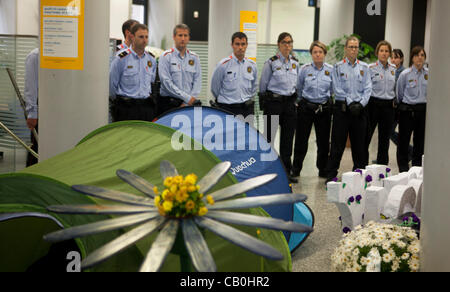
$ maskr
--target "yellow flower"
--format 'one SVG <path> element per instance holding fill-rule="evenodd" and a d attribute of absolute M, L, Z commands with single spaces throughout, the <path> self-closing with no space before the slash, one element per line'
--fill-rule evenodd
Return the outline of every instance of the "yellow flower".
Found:
<path fill-rule="evenodd" d="M 190 186 L 187 188 L 188 192 L 191 192 L 189 193 L 193 192 L 197 191 L 197 190 L 196 186 Z"/>
<path fill-rule="evenodd" d="M 215 202 L 212 196 L 210 195 L 209 195 L 206 197 L 208 204 L 213 205 L 214 205 Z"/>
<path fill-rule="evenodd" d="M 176 201 L 180 203 L 182 203 L 186 201 L 189 197 L 187 193 L 180 191 L 179 190 L 176 194 Z"/>
<path fill-rule="evenodd" d="M 161 216 L 165 216 L 166 214 L 166 213 L 163 206 L 159 205 L 158 206 L 158 210 Z"/>
<path fill-rule="evenodd" d="M 170 212 L 172 210 L 173 206 L 173 202 L 169 201 L 165 201 L 163 204 L 164 211 L 166 212 Z"/>
<path fill-rule="evenodd" d="M 178 188 L 179 187 L 175 184 L 172 184 L 170 187 L 170 192 L 174 194 L 177 192 Z"/>
<path fill-rule="evenodd" d="M 170 191 L 166 189 L 166 190 L 163 191 L 162 195 L 162 199 L 165 200 L 166 200 L 166 197 L 169 192 Z"/>
<path fill-rule="evenodd" d="M 173 177 L 166 177 L 164 181 L 164 186 L 169 187 L 173 184 Z"/>
<path fill-rule="evenodd" d="M 154 200 L 155 205 L 158 206 L 159 206 L 161 200 L 161 196 L 156 196 Z"/>
<path fill-rule="evenodd" d="M 183 182 L 183 176 L 176 176 L 173 181 L 174 183 L 179 185 L 180 184 Z"/>
<path fill-rule="evenodd" d="M 186 204 L 185 206 L 187 211 L 190 211 L 194 209 L 195 207 L 195 203 L 191 200 L 189 200 Z"/>
<path fill-rule="evenodd" d="M 206 207 L 201 207 L 203 208 L 200 208 L 198 215 L 201 216 L 203 216 L 207 214 L 208 210 Z"/>
<path fill-rule="evenodd" d="M 153 192 L 157 195 L 159 194 L 158 188 L 156 186 L 153 188 Z"/>
<path fill-rule="evenodd" d="M 260 229 L 256 229 L 258 230 L 256 231 L 258 236 L 261 234 L 261 230 Z"/>
<path fill-rule="evenodd" d="M 197 176 L 194 174 L 190 174 L 186 176 L 184 182 L 189 185 L 195 185 L 197 181 Z"/>
<path fill-rule="evenodd" d="M 167 192 L 167 193 L 164 200 L 167 201 L 172 201 L 170 202 L 174 201 L 174 197 L 175 197 L 174 193 L 170 192 Z"/>

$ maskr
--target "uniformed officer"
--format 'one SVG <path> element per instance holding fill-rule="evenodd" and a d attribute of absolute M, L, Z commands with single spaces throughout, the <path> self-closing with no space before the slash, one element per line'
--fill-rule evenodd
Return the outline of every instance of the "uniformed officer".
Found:
<path fill-rule="evenodd" d="M 262 72 L 259 86 L 260 92 L 260 104 L 263 104 L 264 114 L 267 118 L 267 127 L 265 132 L 267 136 L 267 140 L 270 142 L 276 137 L 272 137 L 272 127 L 270 115 L 278 115 L 281 129 L 280 144 L 280 155 L 289 177 L 290 182 L 297 183 L 298 181 L 290 175 L 292 164 L 291 160 L 296 120 L 296 107 L 295 103 L 297 96 L 296 90 L 297 86 L 297 80 L 299 69 L 299 61 L 291 54 L 293 47 L 293 40 L 291 34 L 284 32 L 278 36 L 278 46 L 279 52 L 274 56 L 265 62 Z M 278 128 L 278 125 L 272 125 L 276 128 L 274 134 Z"/>
<path fill-rule="evenodd" d="M 237 115 L 242 115 L 244 118 L 254 114 L 254 102 L 253 98 L 256 94 L 257 88 L 257 68 L 255 62 L 245 57 L 246 50 L 248 45 L 248 40 L 246 35 L 241 32 L 235 32 L 232 37 L 232 42 L 233 54 L 230 56 L 221 60 L 216 67 L 212 76 L 211 87 L 211 91 L 216 100 L 218 107 Z"/>
<path fill-rule="evenodd" d="M 327 178 L 326 168 L 328 160 L 329 151 L 331 120 L 331 107 L 332 81 L 333 67 L 324 62 L 327 51 L 326 45 L 318 41 L 314 41 L 310 47 L 310 51 L 313 61 L 312 63 L 304 65 L 301 69 L 298 80 L 298 90 L 300 99 L 298 110 L 296 140 L 294 153 L 293 176 L 299 176 L 303 166 L 303 162 L 308 150 L 308 143 L 313 123 L 315 127 L 317 148 L 317 156 L 316 165 L 319 170 L 319 177 Z"/>
<path fill-rule="evenodd" d="M 184 24 L 179 24 L 174 28 L 173 35 L 174 42 L 175 47 L 164 52 L 160 58 L 158 67 L 161 84 L 160 95 L 158 99 L 159 115 L 170 110 L 181 106 L 201 104 L 198 98 L 201 91 L 202 74 L 201 69 L 200 60 L 197 54 L 187 49 L 187 46 L 190 40 L 190 30 L 188 26 Z"/>
<path fill-rule="evenodd" d="M 116 52 L 119 53 L 124 50 L 128 49 L 131 45 L 132 41 L 132 34 L 131 32 L 132 28 L 134 25 L 139 23 L 139 22 L 133 19 L 128 19 L 130 20 L 125 21 L 122 26 L 122 30 L 124 37 L 124 42 L 116 46 Z"/>
<path fill-rule="evenodd" d="M 427 88 L 429 76 L 428 69 L 424 67 L 426 56 L 425 50 L 419 46 L 412 49 L 411 56 L 410 68 L 404 70 L 399 77 L 396 90 L 399 104 L 398 108 L 399 112 L 399 142 L 397 154 L 397 160 L 400 172 L 404 172 L 409 170 L 408 155 L 408 148 L 412 133 L 414 133 L 413 140 L 413 147 L 412 166 L 422 166 L 422 157 L 424 150 L 426 110 L 427 96 Z"/>
<path fill-rule="evenodd" d="M 389 58 L 392 54 L 392 47 L 390 43 L 386 41 L 382 41 L 378 43 L 375 51 L 378 61 L 369 66 L 372 83 L 372 92 L 368 107 L 369 123 L 367 141 L 367 152 L 369 147 L 373 134 L 378 125 L 378 143 L 377 164 L 388 165 L 389 161 L 389 147 L 391 134 L 395 116 L 395 97 L 396 67 L 388 62 Z"/>
<path fill-rule="evenodd" d="M 26 104 L 27 120 L 27 125 L 30 130 L 38 129 L 38 84 L 39 62 L 39 48 L 36 48 L 29 53 L 26 58 L 25 63 L 25 82 L 24 99 Z M 32 165 L 38 163 L 38 160 L 30 153 L 28 153 L 26 165 L 27 167 Z M 31 137 L 32 146 L 31 149 L 38 153 L 38 142 L 33 134 Z"/>
<path fill-rule="evenodd" d="M 332 75 L 333 85 L 333 90 L 335 94 L 335 102 L 333 110 L 333 121 L 330 156 L 327 166 L 327 182 L 337 176 L 340 163 L 346 145 L 347 137 L 350 137 L 353 162 L 353 170 L 358 168 L 363 169 L 367 164 L 366 138 L 367 132 L 367 118 L 366 109 L 372 90 L 372 86 L 369 68 L 367 64 L 357 59 L 359 51 L 359 39 L 353 36 L 346 39 L 345 50 L 345 59 L 336 64 Z"/>
<path fill-rule="evenodd" d="M 115 101 L 113 108 L 113 121 L 132 120 L 139 120 L 152 121 L 156 115 L 156 109 L 155 104 L 151 96 L 151 83 L 155 82 L 156 68 L 156 61 L 154 57 L 144 50 L 148 42 L 148 29 L 146 25 L 140 24 L 136 24 L 132 29 L 132 47 L 125 50 L 115 57 L 111 65 L 110 74 L 110 95 Z"/>

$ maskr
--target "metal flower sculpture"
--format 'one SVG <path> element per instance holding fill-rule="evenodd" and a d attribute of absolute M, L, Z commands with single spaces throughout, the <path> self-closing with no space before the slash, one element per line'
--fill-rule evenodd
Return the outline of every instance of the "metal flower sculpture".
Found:
<path fill-rule="evenodd" d="M 220 222 L 294 232 L 312 232 L 312 228 L 306 225 L 275 219 L 221 210 L 242 209 L 272 205 L 290 204 L 306 200 L 306 196 L 298 194 L 284 194 L 227 200 L 264 184 L 274 179 L 276 174 L 265 175 L 243 181 L 204 196 L 227 172 L 231 166 L 231 162 L 224 162 L 215 166 L 198 182 L 195 174 L 180 176 L 174 165 L 167 161 L 161 161 L 160 170 L 166 189 L 160 193 L 158 189 L 143 178 L 124 170 L 117 170 L 117 176 L 146 195 L 146 197 L 90 186 L 77 185 L 71 186 L 74 190 L 95 197 L 121 203 L 112 205 L 69 205 L 51 206 L 47 209 L 54 213 L 128 215 L 122 217 L 74 227 L 51 233 L 43 238 L 48 241 L 57 242 L 127 227 L 138 224 L 140 225 L 89 254 L 81 263 L 83 269 L 88 268 L 114 255 L 155 231 L 160 230 L 145 258 L 139 271 L 158 271 L 169 253 L 172 249 L 177 238 L 182 236 L 185 248 L 196 271 L 209 272 L 216 271 L 216 265 L 201 232 L 198 227 L 208 230 L 225 239 L 243 248 L 272 260 L 281 260 L 283 257 L 281 253 L 266 243 Z"/>

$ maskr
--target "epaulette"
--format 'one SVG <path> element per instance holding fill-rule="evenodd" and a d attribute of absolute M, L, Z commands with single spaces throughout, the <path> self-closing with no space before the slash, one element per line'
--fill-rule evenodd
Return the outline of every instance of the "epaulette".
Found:
<path fill-rule="evenodd" d="M 156 58 L 154 54 L 149 51 L 146 51 L 148 54 L 154 58 Z"/>
<path fill-rule="evenodd" d="M 369 65 L 369 68 L 373 68 L 379 65 L 377 64 L 379 63 L 373 63 Z"/>
<path fill-rule="evenodd" d="M 223 65 L 227 63 L 231 60 L 232 60 L 232 56 L 228 56 L 230 57 L 225 58 L 220 61 L 220 64 Z"/>
<path fill-rule="evenodd" d="M 256 65 L 256 62 L 251 59 L 247 58 L 245 58 L 246 60 L 255 65 Z"/>
<path fill-rule="evenodd" d="M 296 61 L 296 62 L 300 62 L 299 61 L 296 57 L 291 55 L 292 59 Z"/>
<path fill-rule="evenodd" d="M 195 52 L 187 50 L 188 53 L 197 57 L 199 57 Z"/>
<path fill-rule="evenodd" d="M 165 52 L 164 52 L 163 56 L 165 56 L 169 54 L 169 53 L 173 53 L 174 51 L 173 47 L 172 49 L 168 50 Z"/>
<path fill-rule="evenodd" d="M 332 69 L 333 69 L 333 66 L 327 63 L 324 63 L 324 66 L 329 68 Z"/>
<path fill-rule="evenodd" d="M 279 59 L 280 58 L 276 55 L 272 57 L 269 59 L 273 62 Z"/>
<path fill-rule="evenodd" d="M 120 53 L 117 55 L 121 58 L 123 58 L 130 54 L 132 52 L 128 49 Z"/>
<path fill-rule="evenodd" d="M 312 66 L 312 63 L 307 63 L 303 65 L 302 64 L 301 69 L 302 69 Z"/>

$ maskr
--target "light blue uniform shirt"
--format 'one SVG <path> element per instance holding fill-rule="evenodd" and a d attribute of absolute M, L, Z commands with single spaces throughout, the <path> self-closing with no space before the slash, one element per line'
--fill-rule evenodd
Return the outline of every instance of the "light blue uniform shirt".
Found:
<path fill-rule="evenodd" d="M 38 84 L 39 64 L 39 60 L 40 56 L 38 47 L 29 53 L 26 58 L 25 63 L 25 83 L 24 98 L 26 105 L 27 117 L 33 119 L 38 119 Z"/>
<path fill-rule="evenodd" d="M 262 72 L 259 87 L 260 92 L 263 93 L 267 91 L 270 91 L 277 94 L 285 96 L 290 96 L 294 94 L 296 90 L 297 85 L 297 81 L 299 70 L 299 65 L 298 60 L 291 56 L 287 60 L 281 53 L 279 53 L 265 62 Z"/>
<path fill-rule="evenodd" d="M 428 68 L 424 68 L 419 72 L 413 65 L 412 67 L 404 70 L 400 75 L 397 84 L 397 93 L 398 103 L 402 102 L 408 104 L 413 105 L 427 102 L 427 88 L 429 76 Z"/>
<path fill-rule="evenodd" d="M 317 68 L 314 63 L 306 64 L 301 68 L 298 80 L 298 84 L 297 86 L 300 99 L 303 98 L 310 102 L 323 104 L 327 102 L 330 98 L 332 93 L 332 76 L 334 68 L 330 65 L 325 62 L 321 68 Z"/>
<path fill-rule="evenodd" d="M 241 61 L 239 61 L 234 54 L 220 61 L 216 67 L 212 77 L 211 86 L 211 91 L 213 95 L 217 100 L 217 102 L 225 104 L 234 104 L 243 103 L 251 99 L 257 93 L 257 68 L 255 62 L 246 58 Z"/>
<path fill-rule="evenodd" d="M 155 83 L 156 71 L 156 60 L 148 52 L 144 52 L 144 56 L 140 57 L 130 48 L 122 52 L 119 55 L 115 56 L 110 69 L 110 96 L 115 97 L 118 95 L 132 98 L 141 99 L 149 97 L 151 93 L 151 83 Z"/>
<path fill-rule="evenodd" d="M 172 48 L 162 54 L 159 60 L 159 75 L 161 83 L 160 95 L 174 97 L 182 100 L 187 104 L 192 97 L 198 98 L 201 91 L 201 87 L 202 77 L 200 61 L 199 57 L 194 52 L 187 50 L 184 57 L 181 56 L 179 51 L 175 48 Z"/>
<path fill-rule="evenodd" d="M 372 92 L 371 96 L 381 99 L 390 100 L 394 99 L 396 95 L 395 91 L 396 73 L 396 67 L 393 65 L 388 63 L 386 67 L 379 61 L 370 65 L 369 66 L 371 75 L 372 85 Z"/>
<path fill-rule="evenodd" d="M 364 107 L 368 104 L 372 91 L 372 85 L 369 68 L 367 64 L 358 60 L 352 65 L 347 58 L 336 64 L 333 73 L 333 88 L 335 95 L 335 99 L 339 101 L 346 101 L 347 105 L 349 105 L 354 102 L 360 102 Z"/>

